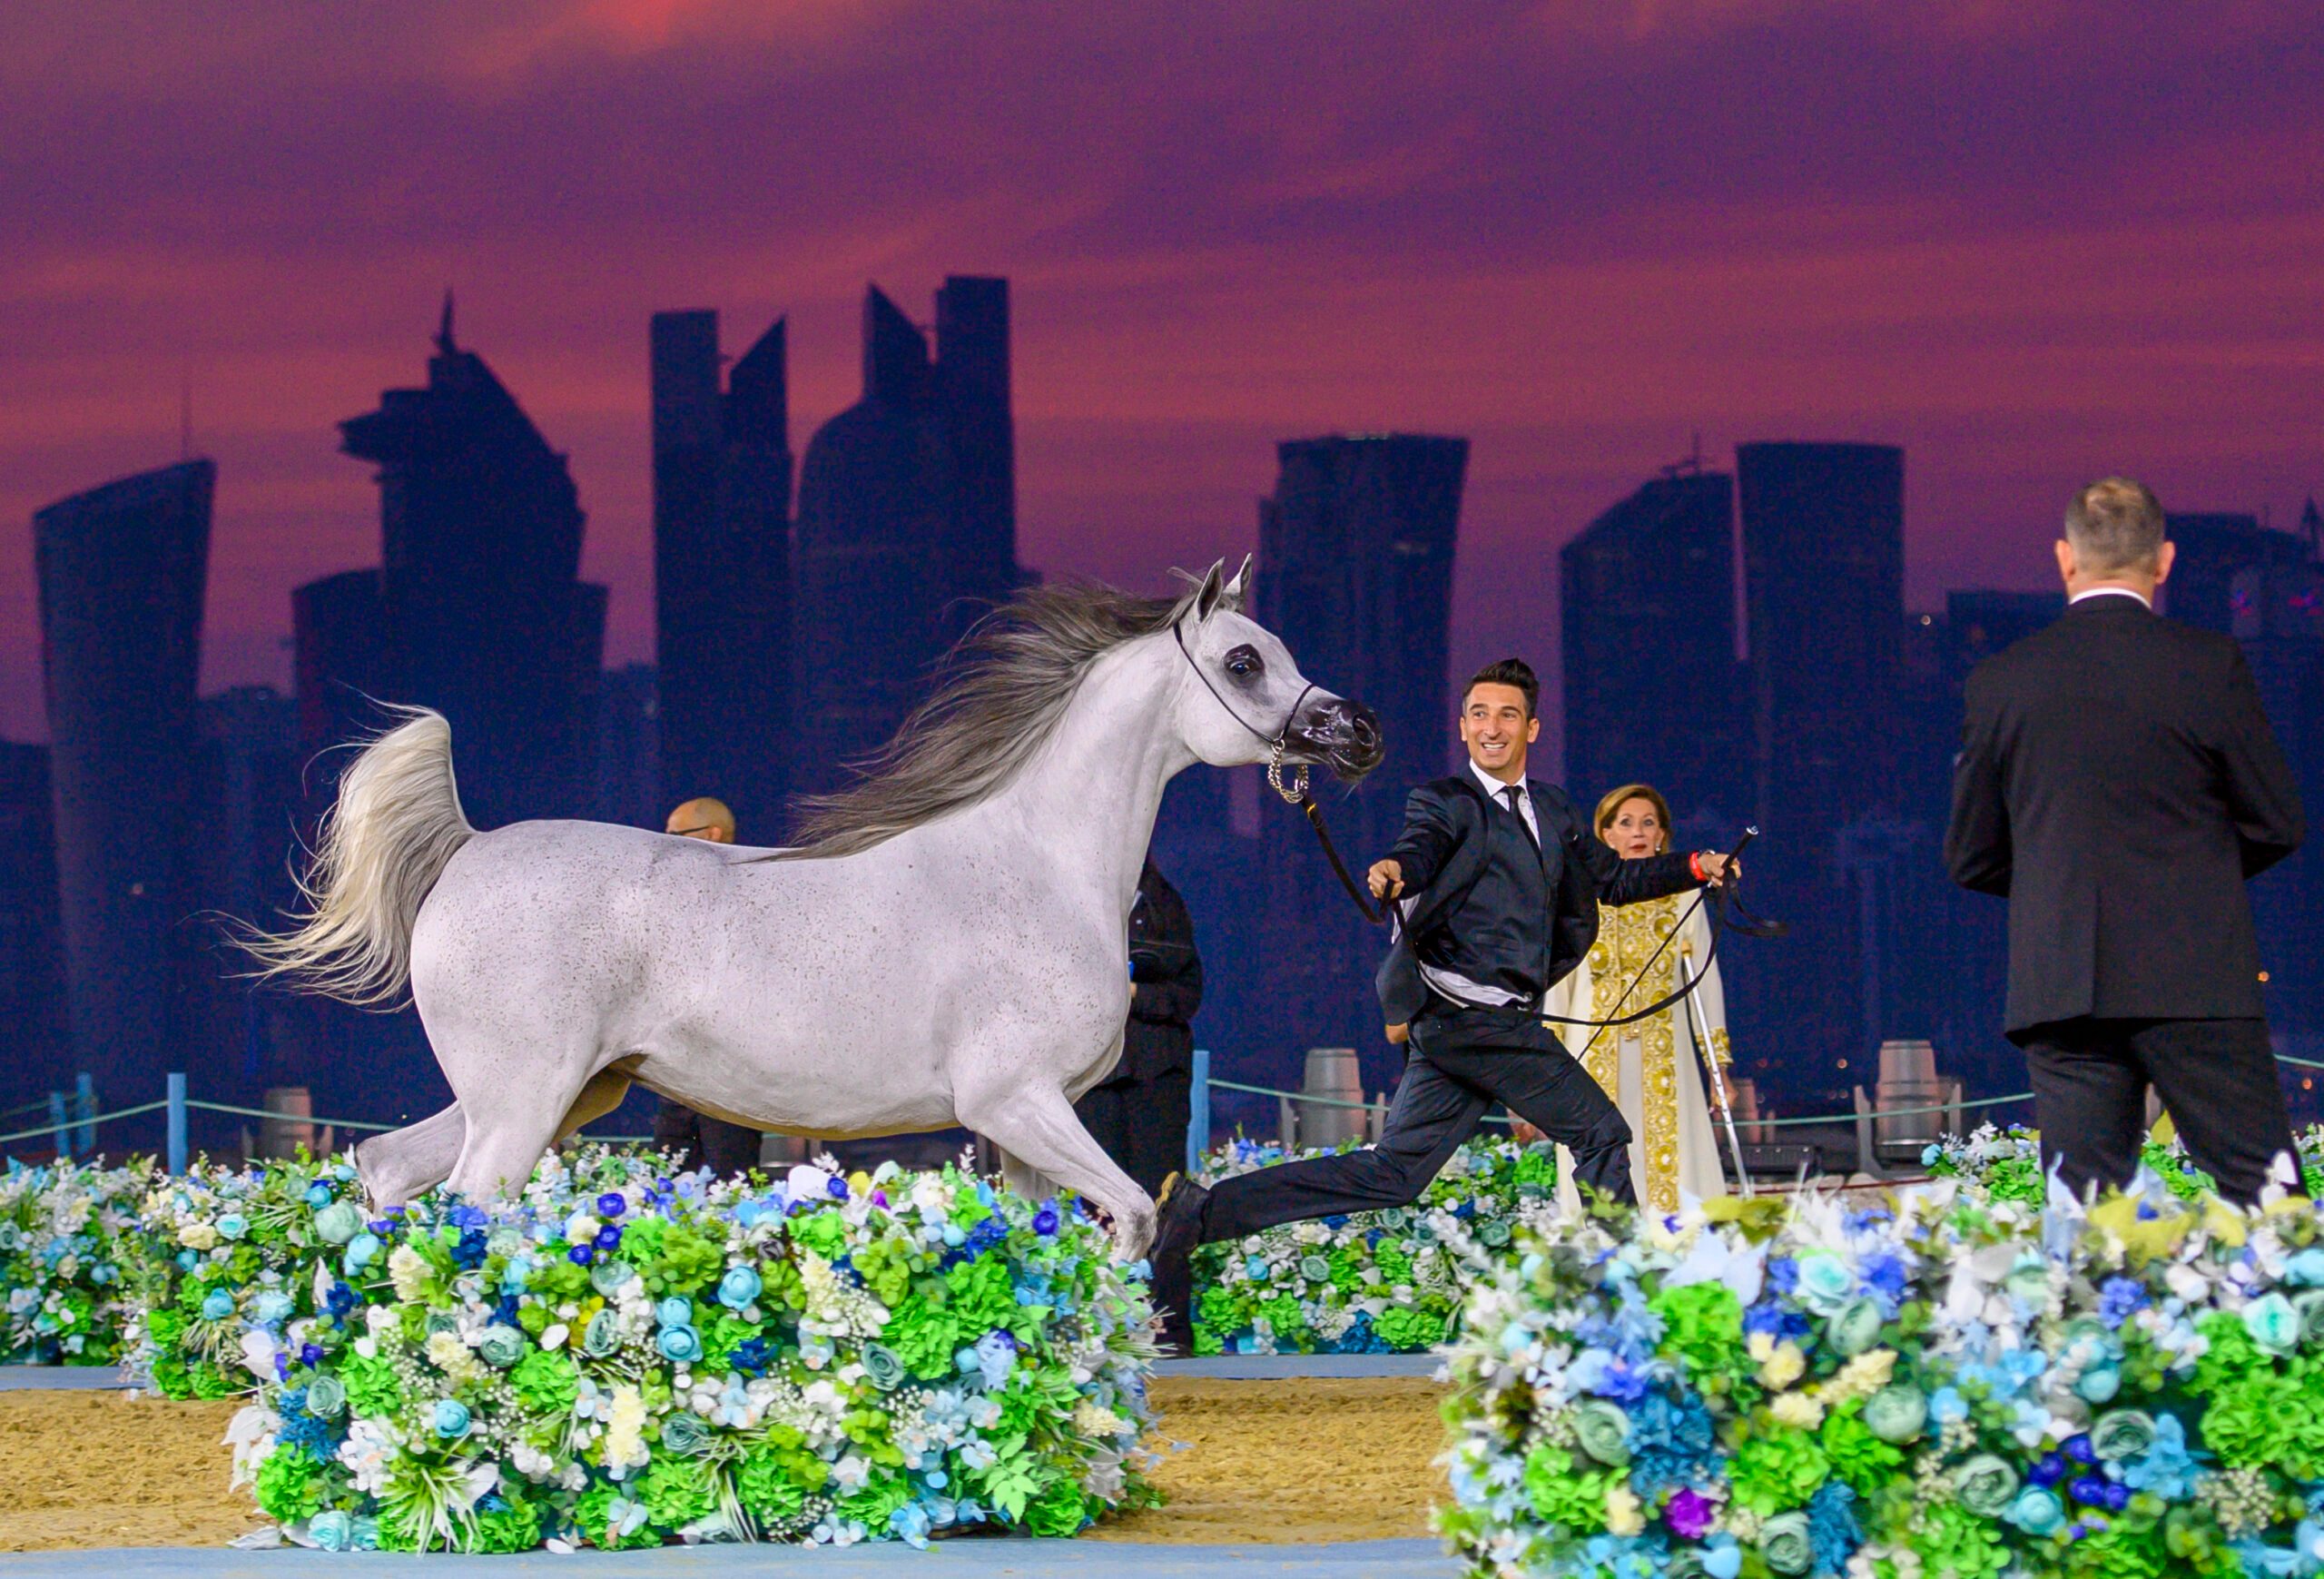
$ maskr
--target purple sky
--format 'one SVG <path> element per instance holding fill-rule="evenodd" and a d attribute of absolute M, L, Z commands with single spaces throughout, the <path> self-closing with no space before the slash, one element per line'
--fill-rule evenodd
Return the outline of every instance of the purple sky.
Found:
<path fill-rule="evenodd" d="M 332 423 L 420 376 L 439 294 L 458 286 L 462 340 L 485 353 L 572 462 L 590 518 L 586 571 L 614 585 L 611 662 L 651 656 L 645 320 L 655 308 L 719 306 L 735 351 L 776 311 L 792 315 L 795 448 L 857 392 L 856 301 L 872 278 L 917 312 L 944 271 L 1007 273 L 1014 281 L 1022 557 L 1030 564 L 1157 588 L 1168 567 L 1250 547 L 1279 437 L 1398 427 L 1474 440 L 1460 572 L 1456 666 L 1516 648 L 1552 665 L 1556 547 L 1700 432 L 1715 459 L 1750 438 L 1849 438 L 1905 444 L 1911 596 L 1929 603 L 1948 585 L 2037 585 L 2056 514 L 2073 484 L 2109 469 L 2143 475 L 2173 508 L 2269 509 L 2284 525 L 2324 474 L 2324 27 L 2310 0 L 2192 6 L 1600 0 L 1540 5 L 891 3 L 850 0 L 150 6 L 123 0 L 16 0 L 0 22 L 0 735 L 42 736 L 28 516 L 51 498 L 177 456 L 180 385 L 192 382 L 195 447 L 222 464 L 204 686 L 286 678 L 289 588 L 377 557 L 376 494 L 365 466 L 336 454 Z"/>

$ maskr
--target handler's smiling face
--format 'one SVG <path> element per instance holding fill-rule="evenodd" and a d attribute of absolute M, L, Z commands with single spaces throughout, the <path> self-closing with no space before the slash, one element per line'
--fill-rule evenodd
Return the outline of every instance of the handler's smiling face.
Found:
<path fill-rule="evenodd" d="M 1513 686 L 1488 682 L 1474 685 L 1464 698 L 1460 721 L 1460 734 L 1474 765 L 1503 783 L 1517 783 L 1524 776 L 1528 747 L 1538 736 L 1541 722 L 1530 713 L 1523 691 Z"/>

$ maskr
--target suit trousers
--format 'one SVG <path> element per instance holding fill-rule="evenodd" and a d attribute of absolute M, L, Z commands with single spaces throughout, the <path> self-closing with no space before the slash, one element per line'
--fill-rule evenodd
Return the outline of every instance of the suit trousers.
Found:
<path fill-rule="evenodd" d="M 1168 1173 L 1184 1169 L 1190 1110 L 1191 1071 L 1179 1068 L 1146 1079 L 1104 1084 L 1088 1090 L 1074 1104 L 1078 1117 L 1103 1150 L 1149 1197 L 1157 1195 Z"/>
<path fill-rule="evenodd" d="M 1277 1224 L 1406 1205 L 1417 1199 L 1461 1144 L 1476 1135 L 1486 1111 L 1496 1100 L 1572 1152 L 1578 1182 L 1605 1197 L 1634 1204 L 1628 1152 L 1631 1133 L 1618 1107 L 1538 1017 L 1521 1010 L 1438 1009 L 1413 1023 L 1408 1061 L 1377 1144 L 1368 1149 L 1279 1165 L 1223 1180 L 1210 1190 L 1199 1236 L 1203 1242 L 1238 1239 Z"/>
<path fill-rule="evenodd" d="M 2062 1182 L 2080 1196 L 2090 1187 L 2126 1186 L 2137 1169 L 2144 1135 L 2144 1091 L 2150 1082 L 2160 1095 L 2192 1160 L 2212 1177 L 2224 1198 L 2246 1204 L 2257 1200 L 2278 1153 L 2298 1155 L 2265 1021 L 2259 1019 L 2134 1020 L 2083 1017 L 2036 1025 L 2019 1034 L 2031 1074 L 2045 1167 L 2055 1166 Z"/>
<path fill-rule="evenodd" d="M 654 1144 L 677 1154 L 682 1170 L 706 1166 L 716 1177 L 734 1177 L 759 1164 L 762 1137 L 759 1130 L 699 1113 L 665 1097 L 657 1105 L 653 1123 Z"/>

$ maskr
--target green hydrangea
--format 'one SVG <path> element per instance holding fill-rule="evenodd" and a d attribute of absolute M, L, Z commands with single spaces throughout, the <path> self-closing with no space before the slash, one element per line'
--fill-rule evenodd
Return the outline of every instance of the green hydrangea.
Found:
<path fill-rule="evenodd" d="M 1942 1502 L 1928 1509 L 1913 1544 L 1929 1574 L 1955 1576 L 1958 1579 L 1990 1579 L 2007 1567 L 2010 1559 L 2002 1527 L 1996 1522 L 1981 1518 L 1955 1504 Z"/>
<path fill-rule="evenodd" d="M 1903 1449 L 1875 1436 L 1861 1419 L 1861 1405 L 1853 1403 L 1828 1414 L 1820 1430 L 1818 1438 L 1832 1472 L 1861 1496 L 1869 1496 L 1894 1479 L 1906 1457 Z"/>
<path fill-rule="evenodd" d="M 287 1525 L 311 1517 L 323 1505 L 322 1465 L 300 1446 L 278 1446 L 261 1463 L 255 1476 L 254 1497 L 262 1512 L 277 1522 Z"/>
<path fill-rule="evenodd" d="M 1093 1520 L 1086 1496 L 1070 1480 L 1060 1478 L 1026 1506 L 1025 1522 L 1033 1535 L 1049 1538 L 1071 1537 Z"/>
<path fill-rule="evenodd" d="M 1400 1350 L 1425 1350 L 1443 1341 L 1445 1335 L 1446 1321 L 1443 1316 L 1424 1308 L 1414 1306 L 1391 1307 L 1374 1318 L 1374 1327 L 1380 1338 L 1393 1348 Z"/>
<path fill-rule="evenodd" d="M 645 1504 L 655 1524 L 670 1527 L 681 1526 L 707 1515 L 715 1507 L 715 1486 L 711 1464 L 704 1459 L 662 1455 L 652 1459 L 643 1476 L 636 1496 Z"/>
<path fill-rule="evenodd" d="M 570 1411 L 576 1398 L 578 1377 L 572 1360 L 564 1352 L 536 1349 L 525 1357 L 507 1374 L 507 1381 L 527 1410 L 560 1416 Z"/>
<path fill-rule="evenodd" d="M 1737 1449 L 1728 1467 L 1736 1504 L 1763 1516 L 1803 1506 L 1829 1475 L 1830 1463 L 1816 1439 L 1803 1433 L 1778 1427 L 1749 1436 Z"/>
<path fill-rule="evenodd" d="M 1575 1459 L 1570 1452 L 1544 1442 L 1536 1446 L 1525 1459 L 1521 1484 L 1531 1505 L 1544 1521 L 1581 1535 L 1593 1533 L 1603 1527 L 1607 1488 L 1620 1475 L 1619 1471 L 1601 1469 L 1575 1474 Z"/>
<path fill-rule="evenodd" d="M 540 1545 L 542 1539 L 541 1512 L 520 1493 L 509 1487 L 505 1481 L 497 1499 L 506 1505 L 497 1509 L 479 1506 L 474 1514 L 475 1533 L 472 1549 L 486 1553 L 515 1553 L 533 1550 Z"/>

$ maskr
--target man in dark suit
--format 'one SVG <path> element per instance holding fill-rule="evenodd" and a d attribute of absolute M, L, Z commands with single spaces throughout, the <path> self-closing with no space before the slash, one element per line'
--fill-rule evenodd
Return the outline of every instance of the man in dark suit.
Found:
<path fill-rule="evenodd" d="M 704 1166 L 719 1177 L 737 1177 L 759 1164 L 763 1138 L 757 1130 L 696 1111 L 665 1096 L 659 1100 L 652 1126 L 654 1146 L 675 1155 L 676 1167 L 684 1171 Z M 731 808 L 715 797 L 701 796 L 685 801 L 671 811 L 664 830 L 670 834 L 732 845 L 736 840 L 736 822 Z"/>
<path fill-rule="evenodd" d="M 1581 1183 L 1617 1201 L 1634 1202 L 1628 1160 L 1630 1131 L 1616 1106 L 1541 1019 L 1543 994 L 1580 962 L 1596 937 L 1598 906 L 1652 899 L 1724 876 L 1725 856 L 1669 854 L 1626 863 L 1590 832 L 1562 790 L 1525 777 L 1528 747 L 1539 736 L 1538 681 L 1523 662 L 1508 658 L 1482 670 L 1463 691 L 1459 729 L 1471 758 L 1467 771 L 1413 789 L 1400 840 L 1367 873 L 1375 896 L 1403 900 L 1399 937 L 1379 975 L 1383 1006 L 1390 1023 L 1408 1023 L 1407 1064 L 1375 1147 L 1242 1174 L 1208 1190 L 1182 1180 L 1166 1193 L 1154 1253 L 1156 1302 L 1165 1309 L 1165 1341 L 1187 1343 L 1187 1257 L 1197 1243 L 1239 1238 L 1283 1222 L 1404 1205 L 1417 1197 L 1497 1100 L 1571 1150 Z"/>
<path fill-rule="evenodd" d="M 1157 869 L 1149 853 L 1141 873 L 1128 928 L 1132 998 L 1120 1060 L 1110 1075 L 1074 1104 L 1084 1126 L 1113 1160 L 1149 1195 L 1157 1194 L 1166 1177 L 1185 1162 L 1194 1044 L 1190 1021 L 1201 1003 L 1204 976 L 1189 913 L 1182 897 Z"/>
<path fill-rule="evenodd" d="M 2005 1031 L 2027 1054 L 2044 1156 L 2073 1190 L 2128 1183 L 2139 1158 L 2145 1087 L 2155 1087 L 2193 1159 L 2231 1199 L 2252 1201 L 2293 1140 L 2263 1015 L 2258 945 L 2244 883 L 2296 850 L 2304 830 L 2297 786 L 2273 737 L 2240 647 L 2232 638 L 2159 618 L 2152 607 L 2174 555 L 2155 496 L 2136 482 L 2110 478 L 2083 489 L 2069 509 L 2056 556 L 2070 607 L 2054 625 L 1988 660 L 1970 676 L 1945 858 L 1960 884 L 2008 898 L 2011 952 Z"/>

